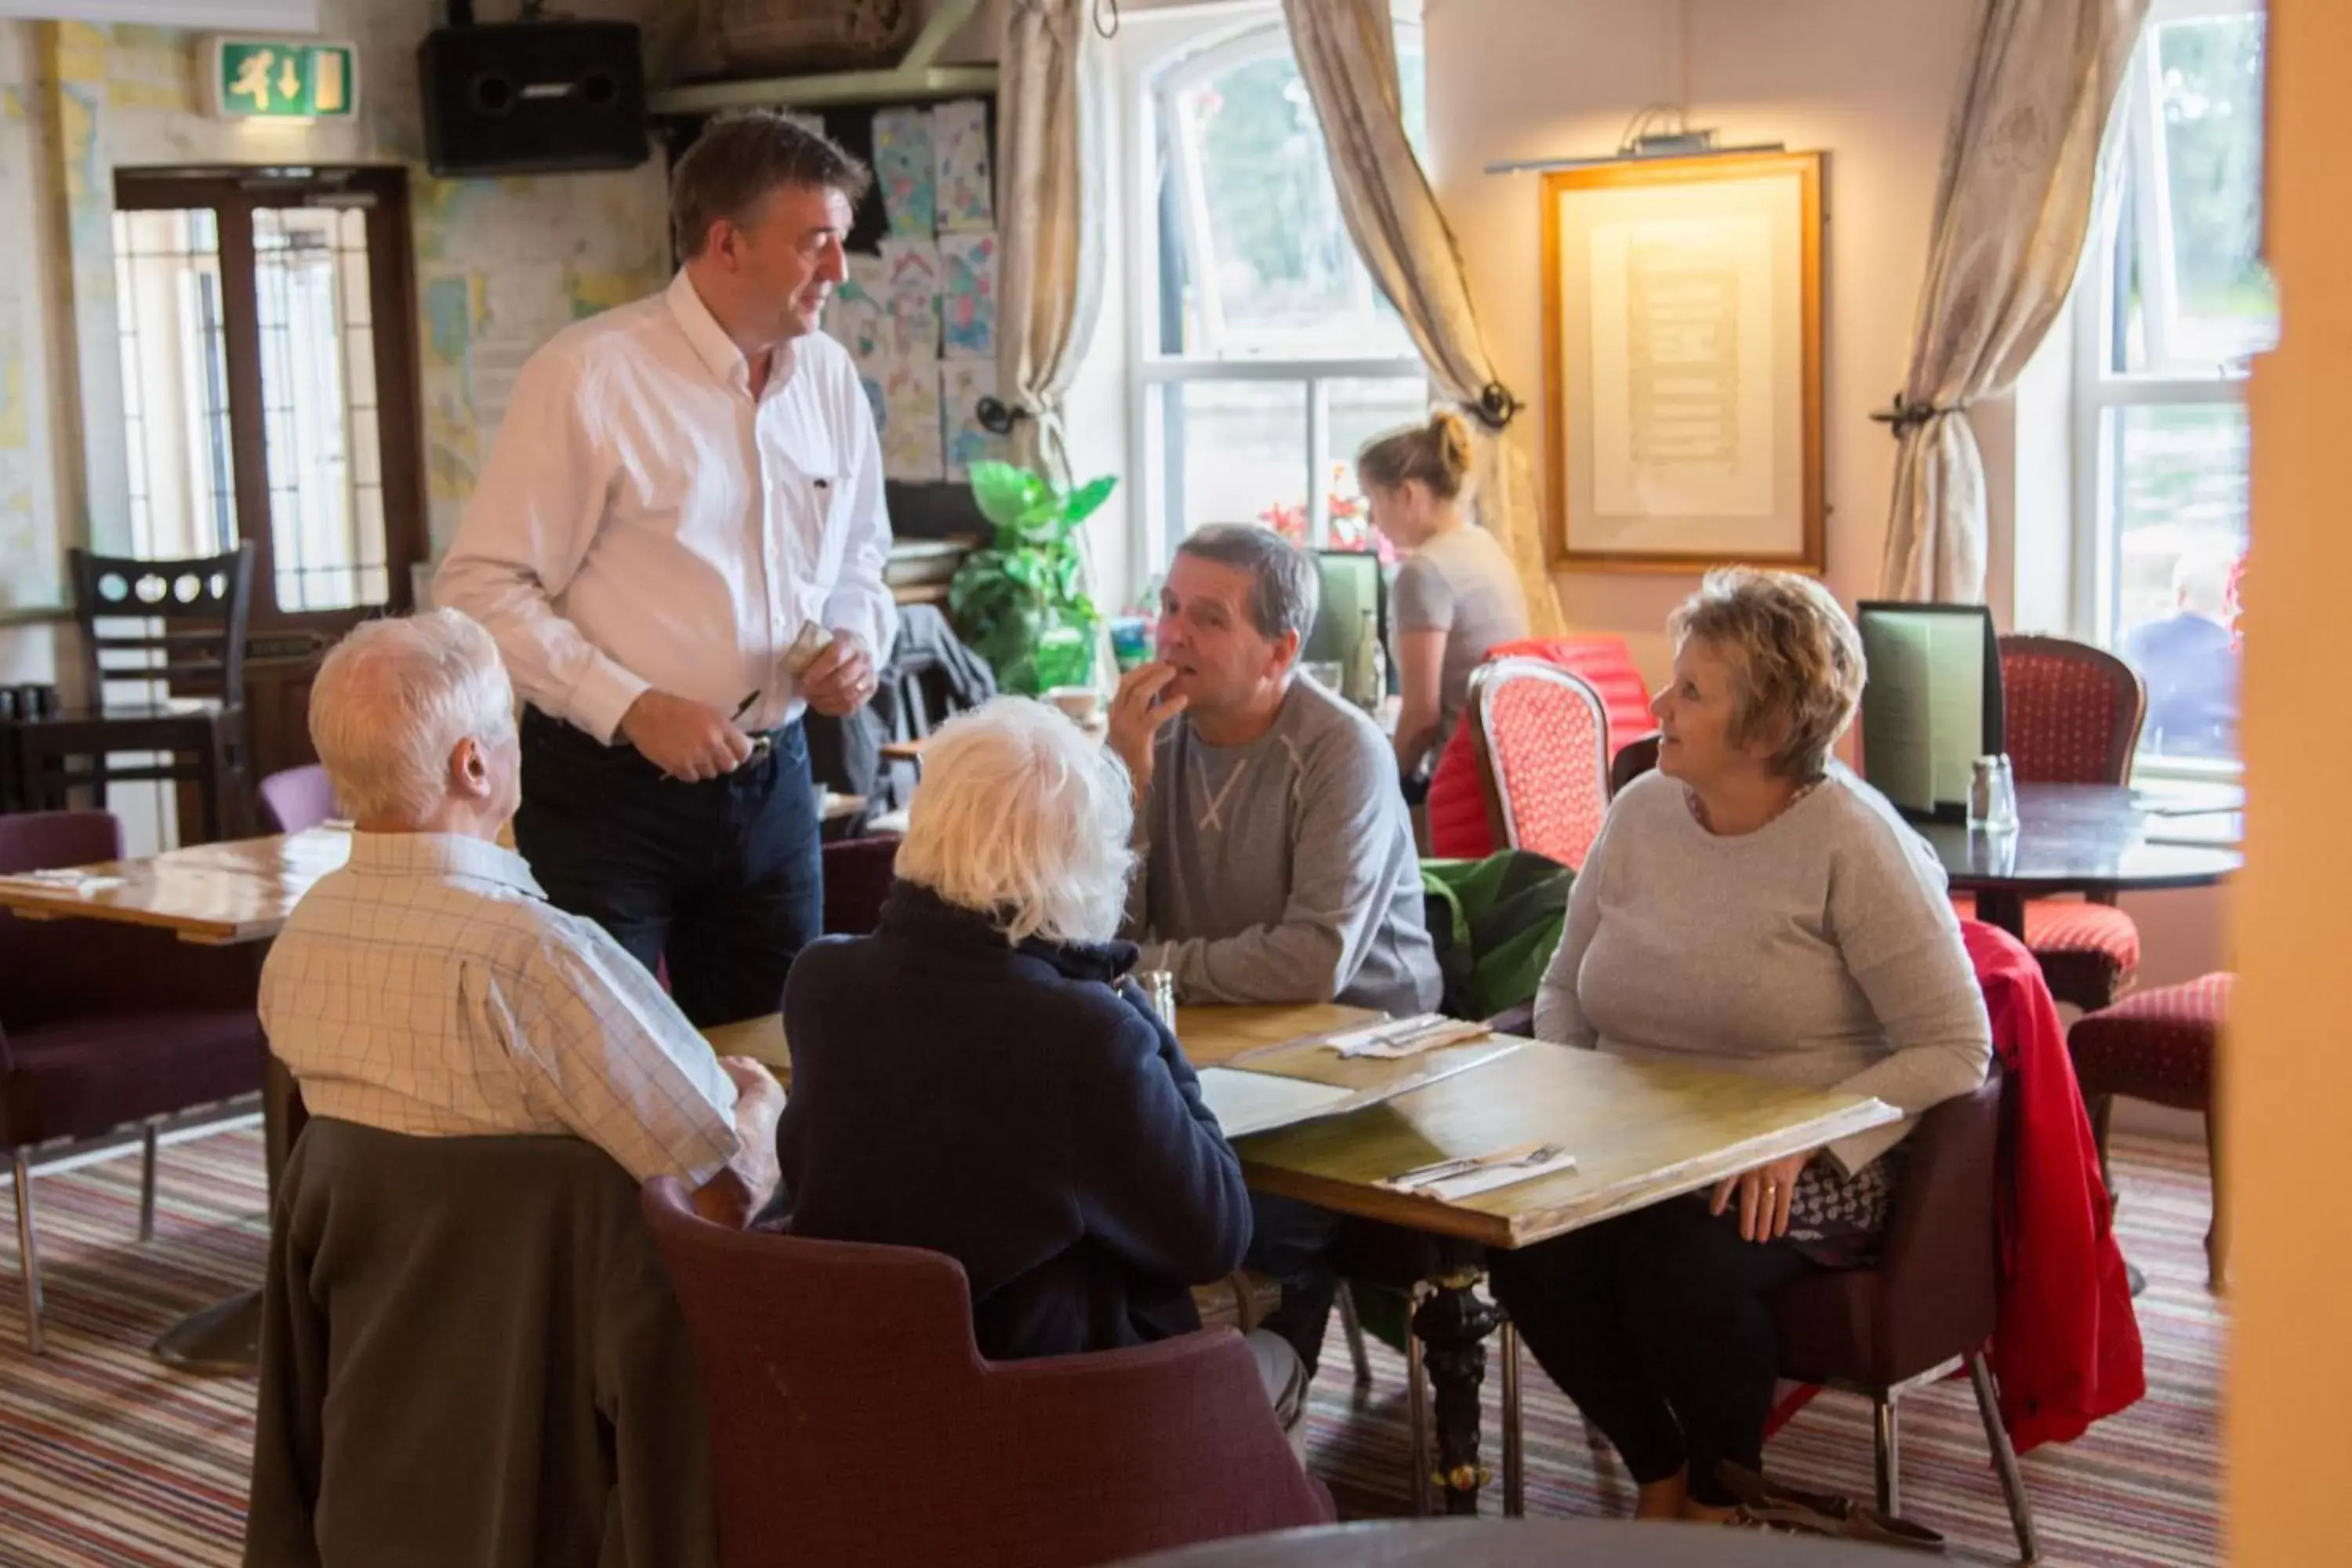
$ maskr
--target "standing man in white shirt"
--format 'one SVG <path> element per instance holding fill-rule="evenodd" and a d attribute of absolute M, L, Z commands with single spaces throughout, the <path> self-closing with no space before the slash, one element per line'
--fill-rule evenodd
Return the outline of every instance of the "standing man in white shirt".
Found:
<path fill-rule="evenodd" d="M 516 843 L 557 906 L 594 918 L 650 970 L 667 954 L 673 995 L 698 1026 L 774 1012 L 792 957 L 820 931 L 819 821 L 801 719 L 804 709 L 845 716 L 869 699 L 897 623 L 883 572 L 890 542 L 876 425 L 846 350 L 817 331 L 824 304 L 846 274 L 843 244 L 869 174 L 835 143 L 768 111 L 715 120 L 672 173 L 672 225 L 683 267 L 665 292 L 566 329 L 531 356 L 519 375 L 494 451 L 434 586 L 437 601 L 465 610 L 491 630 L 524 699 L 522 795 Z"/>

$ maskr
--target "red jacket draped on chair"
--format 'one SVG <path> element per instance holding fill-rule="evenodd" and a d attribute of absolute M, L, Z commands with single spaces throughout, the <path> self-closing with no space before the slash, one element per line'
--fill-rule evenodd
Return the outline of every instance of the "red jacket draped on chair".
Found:
<path fill-rule="evenodd" d="M 2066 1049 L 2064 1032 L 2035 958 L 2023 945 L 1995 927 L 1963 920 L 1962 932 L 1986 1000 L 1995 1049 L 2011 1078 L 2000 1202 L 2001 1287 L 1991 1362 L 1999 1382 L 2003 1419 L 2020 1453 L 2045 1442 L 2072 1440 L 2096 1420 L 2129 1406 L 2145 1394 L 2142 1342 L 2090 1126 Z"/>

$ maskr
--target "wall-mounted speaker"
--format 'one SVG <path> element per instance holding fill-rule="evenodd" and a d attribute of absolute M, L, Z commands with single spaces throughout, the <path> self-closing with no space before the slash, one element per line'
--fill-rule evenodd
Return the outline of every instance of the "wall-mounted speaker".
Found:
<path fill-rule="evenodd" d="M 631 168 L 649 156 L 640 36 L 636 26 L 624 23 L 545 21 L 444 27 L 428 34 L 418 54 L 428 164 L 435 174 L 449 177 Z"/>

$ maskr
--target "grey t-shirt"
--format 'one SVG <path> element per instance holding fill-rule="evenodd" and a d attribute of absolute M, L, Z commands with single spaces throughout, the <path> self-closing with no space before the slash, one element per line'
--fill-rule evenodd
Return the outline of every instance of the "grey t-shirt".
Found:
<path fill-rule="evenodd" d="M 1275 724 L 1244 746 L 1219 748 L 1202 742 L 1185 715 L 1168 722 L 1156 735 L 1151 785 L 1137 826 L 1144 860 L 1129 901 L 1129 927 L 1144 946 L 1141 967 L 1171 970 L 1181 1002 L 1248 1005 L 1337 1001 L 1407 1016 L 1436 1007 L 1443 987 L 1425 924 L 1415 845 L 1389 745 L 1371 721 L 1311 679 L 1294 677 Z"/>
<path fill-rule="evenodd" d="M 1987 1012 L 1933 853 L 1875 790 L 1834 763 L 1825 781 L 1773 821 L 1748 835 L 1715 837 L 1696 823 L 1679 781 L 1646 773 L 1618 795 L 1572 889 L 1563 938 L 1538 989 L 1534 1031 L 1539 1038 L 1875 1097 L 1911 1115 L 1978 1086 L 1986 1075 L 1991 1043 Z M 1908 1120 L 1840 1140 L 1829 1149 L 1849 1175 L 1902 1139 Z"/>
<path fill-rule="evenodd" d="M 1446 630 L 1440 690 L 1440 726 L 1432 750 L 1440 754 L 1466 705 L 1469 677 L 1493 646 L 1529 636 L 1528 612 L 1513 565 L 1499 542 L 1481 527 L 1465 523 L 1432 537 L 1399 569 L 1391 597 L 1395 630 Z"/>

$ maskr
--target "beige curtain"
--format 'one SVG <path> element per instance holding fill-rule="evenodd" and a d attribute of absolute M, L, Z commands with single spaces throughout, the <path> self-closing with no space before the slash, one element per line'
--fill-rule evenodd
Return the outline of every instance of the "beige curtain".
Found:
<path fill-rule="evenodd" d="M 998 400 L 1011 416 L 1014 458 L 1061 484 L 1072 479 L 1063 432 L 1062 402 L 1087 347 L 1099 311 L 1102 246 L 1082 243 L 1089 227 L 1099 234 L 1105 224 L 1101 121 L 1087 73 L 1093 34 L 1084 0 L 1006 0 L 1000 58 L 999 125 Z"/>
<path fill-rule="evenodd" d="M 1499 381 L 1480 333 L 1458 250 L 1404 131 L 1390 6 L 1386 0 L 1284 0 L 1296 58 L 1322 126 L 1343 217 L 1369 271 L 1400 312 L 1442 395 L 1463 409 L 1472 428 L 1475 453 L 1471 504 L 1477 519 L 1507 550 L 1517 568 L 1535 633 L 1558 636 L 1566 626 L 1546 574 L 1530 463 L 1503 430 L 1517 405 Z"/>
<path fill-rule="evenodd" d="M 1880 587 L 1884 596 L 1917 601 L 1982 603 L 1987 553 L 1985 483 L 1979 450 L 1967 411 L 1971 403 L 2009 391 L 2066 300 L 2090 229 L 2105 131 L 2149 0 L 1987 0 L 1971 74 L 1949 132 L 1908 372 L 1893 416 L 1898 448 L 1895 481 Z"/>

